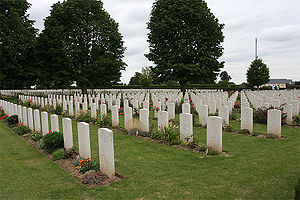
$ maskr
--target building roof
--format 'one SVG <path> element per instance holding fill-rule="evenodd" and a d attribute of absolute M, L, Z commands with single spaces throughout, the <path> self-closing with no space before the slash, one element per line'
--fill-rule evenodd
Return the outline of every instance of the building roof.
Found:
<path fill-rule="evenodd" d="M 267 83 L 270 84 L 291 84 L 294 82 L 290 79 L 269 79 L 271 80 Z"/>

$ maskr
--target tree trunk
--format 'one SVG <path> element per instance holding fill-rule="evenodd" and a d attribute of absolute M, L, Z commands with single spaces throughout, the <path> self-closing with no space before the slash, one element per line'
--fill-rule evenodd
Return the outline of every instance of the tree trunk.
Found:
<path fill-rule="evenodd" d="M 83 82 L 81 86 L 82 94 L 87 94 L 87 83 L 85 82 Z"/>
<path fill-rule="evenodd" d="M 185 95 L 186 89 L 187 81 L 182 81 L 181 80 L 180 85 L 181 92 L 183 92 L 183 98 Z"/>

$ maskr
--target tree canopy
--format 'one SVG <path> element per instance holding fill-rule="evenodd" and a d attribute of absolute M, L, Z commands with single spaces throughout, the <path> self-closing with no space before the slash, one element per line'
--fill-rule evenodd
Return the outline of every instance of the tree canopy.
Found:
<path fill-rule="evenodd" d="M 221 81 L 230 81 L 232 79 L 231 76 L 226 72 L 228 71 L 223 71 L 220 73 L 220 77 Z"/>
<path fill-rule="evenodd" d="M 247 71 L 247 81 L 251 87 L 256 86 L 258 87 L 264 84 L 269 82 L 270 78 L 269 71 L 269 67 L 268 69 L 267 65 L 262 62 L 262 59 L 255 59 L 251 64 L 248 70 Z"/>
<path fill-rule="evenodd" d="M 180 83 L 182 91 L 185 91 L 187 82 L 194 83 L 214 83 L 221 68 L 223 67 L 224 63 L 217 60 L 223 53 L 223 49 L 220 44 L 224 39 L 222 31 L 224 25 L 219 23 L 218 19 L 212 14 L 204 0 L 156 0 L 153 5 L 150 20 L 147 25 L 149 30 L 148 39 L 150 50 L 149 54 L 145 56 L 156 65 L 153 69 L 154 76 L 165 82 L 171 80 L 175 80 Z"/>
<path fill-rule="evenodd" d="M 135 75 L 130 78 L 129 85 L 139 85 L 139 78 L 141 74 L 140 72 L 135 72 Z"/>
<path fill-rule="evenodd" d="M 39 39 L 40 43 L 40 65 L 44 73 L 45 77 L 50 77 L 47 84 L 47 87 L 51 86 L 54 87 L 58 85 L 62 86 L 69 85 L 74 82 L 82 88 L 83 93 L 86 93 L 87 87 L 92 87 L 92 88 L 114 84 L 120 81 L 121 74 L 121 70 L 124 70 L 126 65 L 122 60 L 125 49 L 122 37 L 118 30 L 118 25 L 103 8 L 103 3 L 98 0 L 67 0 L 67 1 L 55 3 L 52 7 L 50 15 L 45 21 L 45 28 L 42 32 Z M 39 83 L 43 83 L 45 80 L 42 76 Z"/>
<path fill-rule="evenodd" d="M 152 74 L 150 67 L 146 67 L 144 68 L 143 66 L 142 71 L 142 72 L 139 77 L 139 84 L 143 86 L 144 87 L 148 87 L 152 85 L 153 83 L 152 76 L 151 72 Z"/>
<path fill-rule="evenodd" d="M 0 88 L 5 89 L 21 89 L 28 88 L 36 82 L 36 78 L 38 74 L 38 70 L 35 70 L 36 56 L 35 45 L 36 41 L 35 39 L 37 31 L 33 26 L 34 21 L 29 19 L 26 13 L 30 6 L 30 4 L 25 0 L 1 0 L 0 7 L 0 59 Z"/>

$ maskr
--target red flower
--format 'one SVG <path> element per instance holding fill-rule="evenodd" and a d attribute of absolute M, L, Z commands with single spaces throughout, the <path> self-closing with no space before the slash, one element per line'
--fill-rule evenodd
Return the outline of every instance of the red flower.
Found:
<path fill-rule="evenodd" d="M 192 102 L 192 100 L 189 101 Z"/>
<path fill-rule="evenodd" d="M 119 113 L 120 115 L 124 115 L 124 113 Z"/>

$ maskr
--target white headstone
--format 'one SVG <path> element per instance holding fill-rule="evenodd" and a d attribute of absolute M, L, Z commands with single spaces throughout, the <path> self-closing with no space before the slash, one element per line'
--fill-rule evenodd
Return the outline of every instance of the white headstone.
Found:
<path fill-rule="evenodd" d="M 113 135 L 113 131 L 109 129 L 105 128 L 102 128 L 98 129 L 98 136 L 99 150 L 99 154 L 100 170 L 103 174 L 107 175 L 109 178 L 113 178 L 115 175 L 114 155 Z"/>
<path fill-rule="evenodd" d="M 140 127 L 142 132 L 149 132 L 149 110 L 147 109 L 141 109 L 140 112 Z"/>
<path fill-rule="evenodd" d="M 180 116 L 180 140 L 184 142 L 192 142 L 193 140 L 193 115 L 188 113 L 181 113 Z"/>
<path fill-rule="evenodd" d="M 241 122 L 241 129 L 245 129 L 249 130 L 249 131 L 252 135 L 253 131 L 253 109 L 251 108 L 247 108 L 247 107 L 242 109 L 243 113 L 242 111 Z"/>
<path fill-rule="evenodd" d="M 41 112 L 42 124 L 42 131 L 43 135 L 46 135 L 49 131 L 48 115 L 48 113 L 46 112 Z"/>
<path fill-rule="evenodd" d="M 63 118 L 62 121 L 63 130 L 64 142 L 64 148 L 67 149 L 73 148 L 73 143 L 72 126 L 72 120 L 69 118 Z"/>
<path fill-rule="evenodd" d="M 90 140 L 89 129 L 89 124 L 85 122 L 79 122 L 78 125 L 78 138 L 79 150 L 79 154 L 81 158 L 91 158 Z"/>
<path fill-rule="evenodd" d="M 40 132 L 41 131 L 40 118 L 39 110 L 34 110 L 34 127 L 36 132 Z"/>
<path fill-rule="evenodd" d="M 53 114 L 51 115 L 50 116 L 51 126 L 51 130 L 54 132 L 59 132 L 59 125 L 58 116 L 54 114 Z"/>
<path fill-rule="evenodd" d="M 270 109 L 272 110 L 268 110 L 267 123 L 267 133 L 275 135 L 279 138 L 281 138 L 281 111 L 276 109 Z"/>
<path fill-rule="evenodd" d="M 222 118 L 213 116 L 211 116 L 207 118 L 207 146 L 208 148 L 218 152 L 221 153 L 222 151 Z"/>

